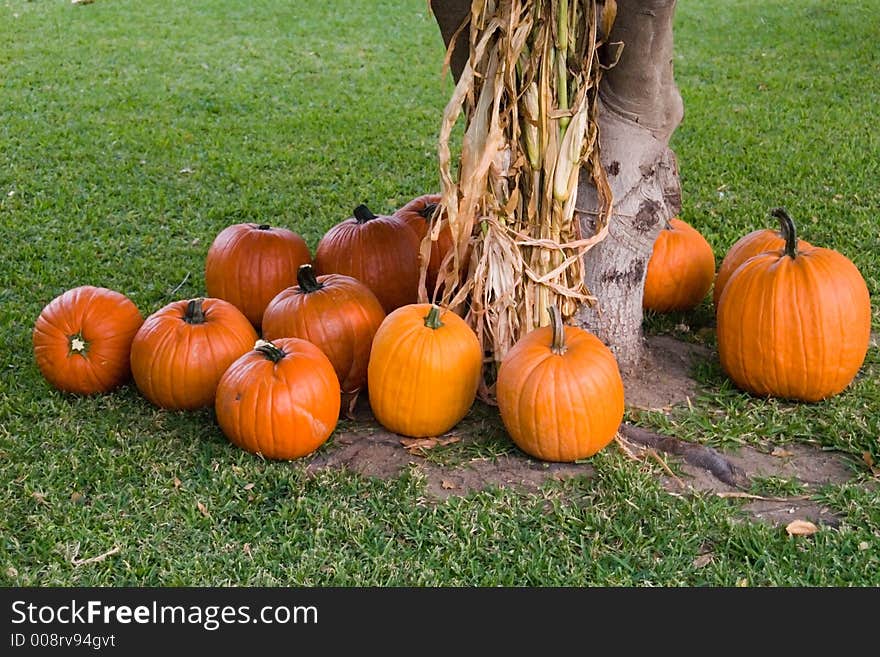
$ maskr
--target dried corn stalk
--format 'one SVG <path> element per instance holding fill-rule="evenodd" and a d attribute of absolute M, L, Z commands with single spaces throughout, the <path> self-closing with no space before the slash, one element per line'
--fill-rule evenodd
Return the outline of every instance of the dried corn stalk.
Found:
<path fill-rule="evenodd" d="M 436 239 L 444 223 L 449 225 L 458 248 L 445 259 L 437 290 L 426 293 L 464 315 L 479 337 L 487 355 L 483 395 L 490 398 L 496 366 L 516 340 L 531 329 L 549 323 L 548 306 L 556 304 L 568 319 L 580 304 L 595 302 L 583 283 L 582 256 L 605 236 L 613 198 L 599 159 L 597 133 L 597 90 L 602 68 L 597 57 L 601 34 L 609 34 L 617 4 L 612 0 L 473 0 L 469 25 L 456 38 L 469 38 L 470 56 L 446 108 L 438 144 L 442 199 L 432 229 L 431 238 Z M 584 166 L 591 176 L 603 205 L 596 234 L 583 239 L 574 213 L 578 178 Z M 455 174 L 450 143 L 454 127 L 463 116 L 466 123 Z M 461 271 L 463 262 L 469 262 L 467 272 Z"/>

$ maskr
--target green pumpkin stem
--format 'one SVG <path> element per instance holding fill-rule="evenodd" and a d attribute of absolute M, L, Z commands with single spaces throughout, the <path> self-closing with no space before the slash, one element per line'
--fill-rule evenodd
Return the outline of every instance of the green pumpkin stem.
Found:
<path fill-rule="evenodd" d="M 567 349 L 565 342 L 565 329 L 561 313 L 559 309 L 555 304 L 548 308 L 548 312 L 550 316 L 552 329 L 552 334 L 551 351 L 555 354 L 563 354 Z"/>
<path fill-rule="evenodd" d="M 68 343 L 69 349 L 68 356 L 79 355 L 85 357 L 89 349 L 89 343 L 83 339 L 82 332 L 68 336 Z"/>
<path fill-rule="evenodd" d="M 430 221 L 439 203 L 428 203 L 419 213 L 425 220 Z"/>
<path fill-rule="evenodd" d="M 366 205 L 362 204 L 355 208 L 353 213 L 356 220 L 358 224 L 362 224 L 367 222 L 376 218 L 376 216 Z"/>
<path fill-rule="evenodd" d="M 438 329 L 444 325 L 442 321 L 440 321 L 440 314 L 441 310 L 439 306 L 435 305 L 432 305 L 430 310 L 424 320 L 425 326 L 434 330 Z"/>
<path fill-rule="evenodd" d="M 771 215 L 779 220 L 780 224 L 780 232 L 785 241 L 784 254 L 794 259 L 797 257 L 798 253 L 797 247 L 798 241 L 795 224 L 793 220 L 783 207 L 772 209 Z"/>
<path fill-rule="evenodd" d="M 206 319 L 202 305 L 205 298 L 197 298 L 189 301 L 184 316 L 184 321 L 189 324 L 201 324 L 205 323 Z"/>
<path fill-rule="evenodd" d="M 254 349 L 259 352 L 274 363 L 280 362 L 286 355 L 284 351 L 273 344 L 272 342 L 263 340 L 258 340 L 255 345 Z"/>
<path fill-rule="evenodd" d="M 317 279 L 314 269 L 311 264 L 303 264 L 298 268 L 297 275 L 297 281 L 300 288 L 304 293 L 313 293 L 323 288 L 323 284 L 317 280 Z"/>

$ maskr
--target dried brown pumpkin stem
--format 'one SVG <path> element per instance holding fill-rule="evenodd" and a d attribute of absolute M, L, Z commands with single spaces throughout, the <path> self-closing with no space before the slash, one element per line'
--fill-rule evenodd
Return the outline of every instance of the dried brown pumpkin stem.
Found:
<path fill-rule="evenodd" d="M 318 291 L 324 287 L 323 283 L 319 282 L 317 279 L 314 269 L 311 264 L 303 264 L 298 268 L 297 275 L 297 283 L 303 293 L 312 293 Z"/>
<path fill-rule="evenodd" d="M 771 215 L 779 220 L 780 224 L 780 232 L 785 241 L 784 254 L 795 260 L 798 254 L 797 245 L 798 241 L 795 223 L 785 209 L 780 207 L 772 210 Z"/>
<path fill-rule="evenodd" d="M 362 224 L 374 219 L 378 217 L 364 204 L 361 204 L 356 207 L 353 212 L 354 217 L 358 224 Z"/>
<path fill-rule="evenodd" d="M 547 309 L 551 320 L 552 334 L 551 351 L 556 354 L 564 354 L 567 349 L 565 342 L 565 328 L 560 310 L 555 304 Z"/>
<path fill-rule="evenodd" d="M 206 318 L 203 308 L 204 298 L 197 298 L 189 301 L 183 318 L 186 323 L 191 324 L 205 324 Z"/>
<path fill-rule="evenodd" d="M 258 340 L 255 345 L 254 349 L 259 352 L 274 363 L 280 362 L 287 354 L 270 341 Z"/>

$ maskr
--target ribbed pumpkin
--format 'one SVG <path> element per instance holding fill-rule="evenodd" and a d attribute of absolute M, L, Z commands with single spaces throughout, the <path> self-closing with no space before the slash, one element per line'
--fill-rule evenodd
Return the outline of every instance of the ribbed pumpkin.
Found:
<path fill-rule="evenodd" d="M 350 276 L 365 284 L 378 298 L 386 313 L 417 300 L 419 272 L 418 239 L 414 231 L 398 217 L 387 215 L 374 215 L 365 204 L 354 209 L 354 216 L 331 227 L 320 240 L 316 250 L 315 267 L 318 276 L 334 273 Z"/>
<path fill-rule="evenodd" d="M 262 322 L 263 338 L 269 341 L 284 337 L 295 337 L 305 339 L 319 347 L 329 358 L 337 373 L 343 393 L 356 392 L 366 384 L 368 364 L 373 337 L 386 315 L 380 303 L 370 289 L 354 278 L 338 274 L 332 274 L 316 277 L 312 265 L 301 265 L 298 274 L 298 284 L 281 291 L 267 306 Z"/>
<path fill-rule="evenodd" d="M 32 341 L 36 363 L 41 373 L 50 384 L 61 391 L 85 395 L 108 392 L 130 379 L 129 353 L 132 339 L 144 320 L 136 305 L 125 294 L 106 288 L 86 285 L 70 289 L 55 298 L 43 308 L 35 323 L 32 334 Z"/>
<path fill-rule="evenodd" d="M 785 231 L 787 230 L 785 222 L 780 221 L 780 230 L 761 229 L 750 232 L 737 240 L 726 253 L 716 275 L 713 292 L 713 303 L 716 309 L 722 292 L 731 275 L 740 265 L 753 256 L 768 251 L 777 251 L 783 249 L 786 243 Z M 797 243 L 798 251 L 812 247 L 808 242 L 799 239 Z"/>
<path fill-rule="evenodd" d="M 699 305 L 712 285 L 715 274 L 715 260 L 712 248 L 700 232 L 679 218 L 673 218 L 657 237 L 648 263 L 644 290 L 643 307 L 658 312 L 688 311 Z"/>
<path fill-rule="evenodd" d="M 213 298 L 198 298 L 173 302 L 156 311 L 146 319 L 133 340 L 131 350 L 131 364 L 133 377 L 140 392 L 153 404 L 165 409 L 190 410 L 212 405 L 217 385 L 227 367 L 255 344 L 258 336 L 248 319 L 234 306 L 225 300 Z"/>
<path fill-rule="evenodd" d="M 216 418 L 223 432 L 232 443 L 249 452 L 260 454 L 266 458 L 283 460 L 299 458 L 313 452 L 329 438 L 337 424 L 341 402 L 339 383 L 332 365 L 326 355 L 310 342 L 297 338 L 282 338 L 271 342 L 263 340 L 233 363 L 224 374 L 218 386 L 215 404 Z"/>
<path fill-rule="evenodd" d="M 569 462 L 592 456 L 610 443 L 618 431 L 624 412 L 624 387 L 617 363 L 611 351 L 593 334 L 574 326 L 564 326 L 558 309 L 553 306 L 550 310 L 551 325 L 534 329 L 521 338 L 506 354 L 499 369 L 496 384 L 496 397 L 502 421 L 513 442 L 524 452 L 536 458 L 547 461 Z"/>
<path fill-rule="evenodd" d="M 431 220 L 441 199 L 441 194 L 426 194 L 413 199 L 397 210 L 394 215 L 404 221 L 416 234 L 420 245 L 419 250 L 423 250 L 423 243 L 431 228 Z M 451 231 L 447 224 L 439 233 L 437 240 L 432 242 L 430 246 L 430 255 L 426 268 L 426 274 L 425 283 L 428 297 L 432 298 L 435 288 L 442 261 L 454 247 L 454 240 Z"/>
<path fill-rule="evenodd" d="M 475 399 L 482 368 L 482 350 L 475 333 L 461 317 L 432 304 L 410 304 L 397 309 L 386 317 L 375 336 L 368 368 L 368 387 L 370 404 L 377 421 L 389 430 L 410 437 L 436 436 L 447 432 L 467 414 Z"/>
<path fill-rule="evenodd" d="M 842 254 L 832 249 L 809 247 L 798 250 L 794 221 L 780 207 L 772 213 L 785 224 L 786 244 L 783 249 L 759 254 L 747 260 L 729 278 L 720 297 L 717 312 L 717 347 L 722 368 L 739 388 L 756 395 L 811 402 L 821 400 L 839 393 L 850 384 L 863 363 L 870 341 L 871 311 L 869 294 L 865 281 L 854 264 Z"/>
<path fill-rule="evenodd" d="M 303 238 L 289 229 L 262 224 L 242 223 L 226 227 L 215 238 L 208 252 L 205 265 L 206 292 L 209 297 L 224 299 L 237 307 L 258 330 L 265 308 L 275 295 L 295 282 L 298 266 L 312 262 L 311 254 Z"/>

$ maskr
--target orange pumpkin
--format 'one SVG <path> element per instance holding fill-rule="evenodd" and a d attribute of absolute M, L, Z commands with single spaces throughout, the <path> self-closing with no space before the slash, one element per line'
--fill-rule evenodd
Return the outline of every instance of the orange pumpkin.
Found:
<path fill-rule="evenodd" d="M 759 254 L 747 260 L 729 277 L 719 300 L 717 312 L 717 347 L 722 368 L 739 388 L 756 395 L 812 402 L 835 395 L 848 386 L 861 367 L 869 346 L 871 322 L 870 298 L 866 283 L 855 265 L 836 250 L 808 246 L 799 250 L 794 223 L 785 211 L 779 207 L 772 214 L 785 224 L 786 245 L 783 249 Z"/>
<path fill-rule="evenodd" d="M 737 240 L 726 254 L 718 270 L 715 280 L 713 292 L 713 303 L 716 309 L 722 292 L 731 275 L 740 265 L 753 256 L 768 251 L 776 251 L 784 248 L 786 241 L 786 223 L 781 221 L 779 230 L 767 229 L 760 229 L 751 232 Z M 797 247 L 799 251 L 812 247 L 807 241 L 798 240 Z"/>
<path fill-rule="evenodd" d="M 385 215 L 375 215 L 363 204 L 354 209 L 354 216 L 335 225 L 322 236 L 316 249 L 315 268 L 319 275 L 335 273 L 353 277 L 367 286 L 378 298 L 386 313 L 417 300 L 419 277 L 418 239 L 413 230 L 397 217 Z"/>
<path fill-rule="evenodd" d="M 551 325 L 534 329 L 521 338 L 506 354 L 499 369 L 496 384 L 496 394 L 500 415 L 507 431 L 515 444 L 526 453 L 536 458 L 548 461 L 569 462 L 592 456 L 610 443 L 618 431 L 624 412 L 624 387 L 617 363 L 611 351 L 596 336 L 578 327 L 564 326 L 558 308 L 552 307 L 551 312 Z"/>
<path fill-rule="evenodd" d="M 699 231 L 680 219 L 674 217 L 657 237 L 648 265 L 644 289 L 643 307 L 658 312 L 689 311 L 699 305 L 711 287 L 715 274 L 715 260 L 712 248 Z"/>
<path fill-rule="evenodd" d="M 482 369 L 482 350 L 476 334 L 460 316 L 431 304 L 410 304 L 397 309 L 386 317 L 375 336 L 368 368 L 368 387 L 370 403 L 376 419 L 388 430 L 407 436 L 423 437 L 440 435 L 449 430 L 467 414 L 475 399 Z"/>
<path fill-rule="evenodd" d="M 215 404 L 216 418 L 223 432 L 232 443 L 247 451 L 272 459 L 286 460 L 298 458 L 311 453 L 327 441 L 337 425 L 341 402 L 339 383 L 332 364 L 324 353 L 310 342 L 297 338 L 282 338 L 272 342 L 262 341 L 234 362 L 223 375 L 218 386 Z"/>
<path fill-rule="evenodd" d="M 131 347 L 131 364 L 134 380 L 141 393 L 154 405 L 167 409 L 198 409 L 212 404 L 220 377 L 230 364 L 254 345 L 258 336 L 248 319 L 231 303 L 214 297 L 172 302 L 150 315 L 136 334 Z"/>
<path fill-rule="evenodd" d="M 263 224 L 242 223 L 226 227 L 217 235 L 208 251 L 205 266 L 206 293 L 210 297 L 224 299 L 237 307 L 258 330 L 266 307 L 276 294 L 294 283 L 299 265 L 312 262 L 311 254 L 306 243 L 301 236 L 287 229 Z"/>
<path fill-rule="evenodd" d="M 271 341 L 283 337 L 296 337 L 308 340 L 317 346 L 328 356 L 337 373 L 343 393 L 354 393 L 366 384 L 367 369 L 373 337 L 385 317 L 385 312 L 375 295 L 364 285 L 352 277 L 336 274 L 332 274 L 316 277 L 311 265 L 301 265 L 298 274 L 298 285 L 283 290 L 268 305 L 264 314 L 262 326 L 264 339 Z"/>
<path fill-rule="evenodd" d="M 396 211 L 393 215 L 403 220 L 416 233 L 420 246 L 421 251 L 422 245 L 431 228 L 431 223 L 441 198 L 440 194 L 426 194 L 413 199 Z M 430 257 L 426 266 L 426 274 L 425 283 L 428 296 L 432 297 L 435 290 L 437 280 L 443 260 L 454 247 L 454 240 L 451 230 L 447 224 L 440 231 L 437 239 L 430 244 Z"/>
<path fill-rule="evenodd" d="M 71 289 L 58 296 L 43 308 L 35 323 L 32 334 L 33 349 L 38 368 L 48 382 L 61 391 L 85 395 L 108 392 L 127 381 L 130 377 L 129 350 L 135 334 L 144 320 L 136 305 L 124 294 L 107 288 L 86 285 Z"/>

